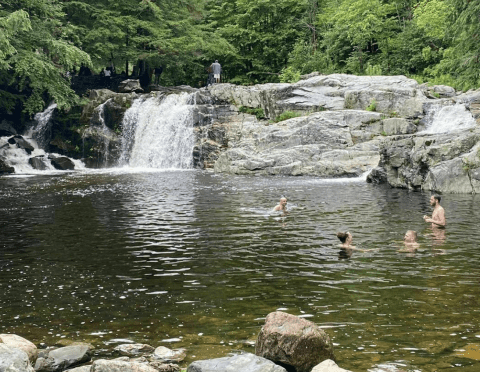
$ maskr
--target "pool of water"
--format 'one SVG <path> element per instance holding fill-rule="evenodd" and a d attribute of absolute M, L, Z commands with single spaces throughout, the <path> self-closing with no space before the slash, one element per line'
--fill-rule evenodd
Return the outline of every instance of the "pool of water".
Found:
<path fill-rule="evenodd" d="M 184 366 L 197 359 L 221 357 L 235 350 L 254 352 L 253 344 L 267 314 L 277 309 L 309 319 L 323 328 L 333 339 L 338 365 L 353 371 L 403 370 L 414 371 L 454 370 L 475 371 L 480 361 L 479 251 L 480 195 L 444 195 L 442 203 L 447 213 L 447 230 L 432 231 L 421 216 L 431 213 L 428 194 L 368 184 L 360 180 L 329 181 L 303 177 L 255 177 L 219 175 L 197 171 L 135 172 L 111 170 L 0 178 L 0 333 L 16 333 L 38 344 L 53 345 L 66 340 L 92 342 L 98 355 L 108 355 L 118 343 L 137 342 L 172 348 L 185 347 L 188 355 Z M 368 252 L 355 252 L 347 259 L 340 254 L 336 232 L 350 230 L 357 248 L 372 249 Z M 399 253 L 404 233 L 409 229 L 418 230 L 420 247 L 416 253 Z M 282 195 L 288 197 L 289 216 L 270 213 Z"/>

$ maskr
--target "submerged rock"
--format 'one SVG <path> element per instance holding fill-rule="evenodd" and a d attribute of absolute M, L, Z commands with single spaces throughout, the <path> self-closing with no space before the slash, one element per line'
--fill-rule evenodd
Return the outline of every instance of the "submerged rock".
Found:
<path fill-rule="evenodd" d="M 196 361 L 190 364 L 187 369 L 187 372 L 224 372 L 228 371 L 261 372 L 287 372 L 284 368 L 266 359 L 250 353 L 244 353 L 228 357 L 206 360 L 202 360 Z"/>
<path fill-rule="evenodd" d="M 165 347 L 163 346 L 159 346 L 161 347 L 156 348 L 154 352 L 152 358 L 160 360 L 166 362 L 180 362 L 184 360 L 186 356 L 186 350 L 182 348 L 183 349 L 177 349 L 173 350 Z"/>
<path fill-rule="evenodd" d="M 285 366 L 293 367 L 296 372 L 310 372 L 312 368 L 321 362 L 327 359 L 335 359 L 334 354 L 333 345 L 328 335 L 314 323 L 302 318 L 282 312 L 278 311 L 269 314 L 266 319 L 265 324 L 259 333 L 255 349 L 255 354 L 270 360 L 278 364 Z"/>

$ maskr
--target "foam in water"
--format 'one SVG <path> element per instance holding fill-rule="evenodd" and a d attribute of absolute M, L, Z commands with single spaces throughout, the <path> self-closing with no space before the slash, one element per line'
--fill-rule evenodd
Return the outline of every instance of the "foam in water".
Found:
<path fill-rule="evenodd" d="M 51 118 L 54 111 L 57 107 L 56 103 L 51 103 L 43 112 L 37 113 L 34 117 L 35 124 L 21 137 L 35 148 L 30 155 L 23 149 L 14 144 L 7 143 L 10 136 L 0 137 L 0 158 L 5 159 L 6 164 L 15 169 L 15 175 L 35 174 L 54 173 L 61 172 L 54 167 L 48 158 L 49 154 L 44 151 L 44 147 L 47 145 L 48 139 L 47 133 L 51 125 Z M 45 169 L 41 170 L 33 168 L 29 161 L 32 158 L 39 158 L 42 162 Z M 75 165 L 75 169 L 83 169 L 84 165 L 81 160 L 71 159 Z M 64 156 L 59 154 L 51 154 L 57 157 Z"/>
<path fill-rule="evenodd" d="M 193 119 L 193 106 L 191 105 L 192 95 L 185 93 L 177 95 L 173 94 L 166 97 L 150 97 L 146 99 L 137 99 L 126 112 L 122 124 L 123 131 L 122 148 L 122 154 L 118 165 L 139 168 L 176 169 L 191 169 L 193 165 L 192 151 L 194 144 Z"/>
<path fill-rule="evenodd" d="M 427 128 L 421 133 L 432 134 L 447 133 L 452 131 L 468 129 L 475 126 L 476 122 L 472 115 L 463 104 L 455 104 L 457 105 L 447 106 L 436 105 L 431 108 L 427 115 Z"/>

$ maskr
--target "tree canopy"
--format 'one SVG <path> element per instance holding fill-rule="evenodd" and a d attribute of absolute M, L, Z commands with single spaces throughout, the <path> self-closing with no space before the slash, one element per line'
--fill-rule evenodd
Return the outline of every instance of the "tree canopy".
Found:
<path fill-rule="evenodd" d="M 74 104 L 78 98 L 70 88 L 67 72 L 79 68 L 82 64 L 91 68 L 97 73 L 106 66 L 114 65 L 117 71 L 131 72 L 133 66 L 141 59 L 153 67 L 163 65 L 162 85 L 189 84 L 196 87 L 206 81 L 206 68 L 217 58 L 223 66 L 223 81 L 240 84 L 249 84 L 298 80 L 300 75 L 316 71 L 323 73 L 380 74 L 403 74 L 424 82 L 451 85 L 461 90 L 480 87 L 479 57 L 480 53 L 480 2 L 466 0 L 187 0 L 3 0 L 0 6 L 0 114 L 20 109 L 29 115 L 41 110 L 52 99 L 62 108 Z"/>

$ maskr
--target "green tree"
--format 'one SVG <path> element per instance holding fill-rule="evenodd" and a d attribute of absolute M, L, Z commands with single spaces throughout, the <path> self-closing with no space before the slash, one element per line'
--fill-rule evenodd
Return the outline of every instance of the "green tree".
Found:
<path fill-rule="evenodd" d="M 3 0 L 0 10 L 0 113 L 8 114 L 21 109 L 25 113 L 30 115 L 43 109 L 47 100 L 54 100 L 60 108 L 68 107 L 76 101 L 76 96 L 69 86 L 69 81 L 64 74 L 76 65 L 81 63 L 90 64 L 90 59 L 88 55 L 67 41 L 65 37 L 67 31 L 61 21 L 64 15 L 58 2 L 45 0 Z"/>
<path fill-rule="evenodd" d="M 278 77 L 282 70 L 287 64 L 289 54 L 297 40 L 304 31 L 300 21 L 306 9 L 307 4 L 306 0 L 211 0 L 208 7 L 209 13 L 208 19 L 210 26 L 218 29 L 220 35 L 236 48 L 237 53 L 230 56 L 223 65 L 225 70 L 229 73 L 231 82 L 243 83 L 248 84 L 271 81 L 278 81 Z"/>

